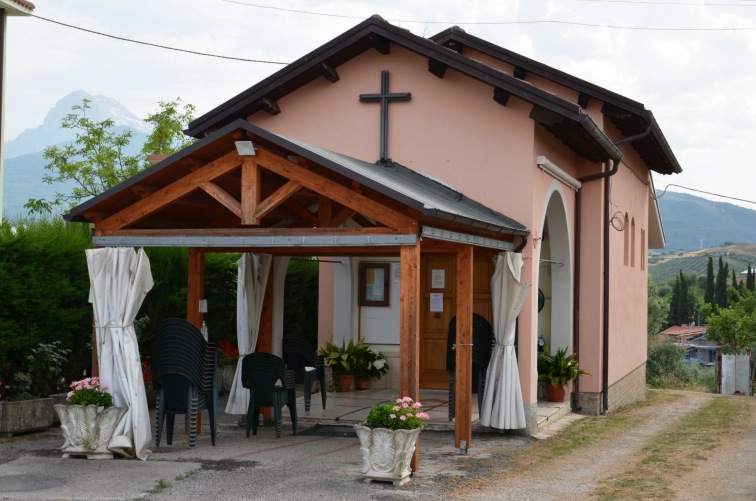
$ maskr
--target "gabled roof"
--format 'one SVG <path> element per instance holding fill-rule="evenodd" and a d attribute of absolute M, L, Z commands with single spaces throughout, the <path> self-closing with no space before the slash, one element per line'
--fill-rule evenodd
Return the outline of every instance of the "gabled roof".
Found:
<path fill-rule="evenodd" d="M 74 208 L 64 216 L 68 221 L 89 222 L 103 221 L 141 202 L 146 197 L 176 185 L 180 180 L 229 155 L 236 155 L 235 141 L 250 139 L 256 147 L 274 152 L 278 157 L 290 159 L 292 165 L 303 164 L 309 172 L 325 169 L 320 175 L 333 180 L 345 179 L 339 186 L 361 186 L 355 193 L 373 193 L 376 198 L 400 203 L 405 210 L 419 215 L 420 223 L 443 227 L 450 224 L 479 229 L 489 233 L 524 236 L 529 233 L 523 225 L 466 197 L 460 193 L 430 178 L 397 164 L 385 166 L 372 164 L 272 133 L 241 119 L 237 119 L 228 125 L 175 154 Z M 244 226 L 237 219 L 235 224 L 230 224 L 230 212 L 196 185 L 191 187 L 168 207 L 162 207 L 160 213 L 147 215 L 135 221 L 134 228 L 151 229 L 167 228 L 166 222 L 170 222 L 176 228 L 217 228 L 219 220 L 225 221 L 225 228 Z M 240 174 L 232 166 L 210 181 L 235 198 L 239 197 Z M 266 194 L 274 192 L 287 182 L 279 176 L 268 176 Z M 302 207 L 310 206 L 319 199 L 300 191 L 301 198 L 297 203 Z M 280 228 L 280 222 L 292 217 L 288 214 L 274 214 Z M 297 227 L 306 227 L 306 221 L 297 223 Z"/>
<path fill-rule="evenodd" d="M 524 80 L 527 73 L 532 73 L 574 90 L 580 93 L 579 102 L 585 107 L 591 98 L 603 102 L 602 112 L 620 131 L 626 137 L 637 135 L 649 128 L 649 135 L 631 143 L 638 153 L 652 170 L 661 174 L 681 173 L 682 169 L 667 142 L 651 111 L 646 109 L 643 104 L 566 73 L 554 68 L 513 52 L 467 33 L 461 27 L 455 26 L 430 37 L 430 40 L 461 53 L 467 47 L 512 65 L 516 68 L 515 74 L 519 74 Z"/>
<path fill-rule="evenodd" d="M 429 70 L 438 75 L 450 68 L 490 86 L 492 91 L 492 99 L 504 104 L 510 95 L 533 105 L 530 117 L 540 123 L 581 157 L 597 162 L 620 159 L 623 155 L 600 130 L 590 117 L 579 106 L 523 81 L 393 25 L 375 15 L 243 92 L 192 122 L 185 132 L 189 135 L 199 137 L 236 119 L 245 119 L 259 110 L 269 109 L 270 105 L 295 90 L 318 78 L 338 79 L 333 70 L 345 62 L 368 50 L 374 49 L 388 54 L 391 43 L 428 58 Z"/>

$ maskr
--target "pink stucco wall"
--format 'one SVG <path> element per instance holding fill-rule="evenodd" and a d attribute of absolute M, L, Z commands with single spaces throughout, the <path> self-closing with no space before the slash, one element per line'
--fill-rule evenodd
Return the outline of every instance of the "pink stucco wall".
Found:
<path fill-rule="evenodd" d="M 252 122 L 274 132 L 372 162 L 379 158 L 379 105 L 359 102 L 359 94 L 379 92 L 381 69 L 390 71 L 390 92 L 412 92 L 412 101 L 392 103 L 389 108 L 389 157 L 410 168 L 436 177 L 477 201 L 503 213 L 528 227 L 536 238 L 542 230 L 546 199 L 555 179 L 536 168 L 535 156 L 544 155 L 576 178 L 602 170 L 600 165 L 582 160 L 528 116 L 532 106 L 513 96 L 505 107 L 493 102 L 491 88 L 449 69 L 442 80 L 427 71 L 427 60 L 392 44 L 390 56 L 368 51 L 337 68 L 341 80 L 333 84 L 321 78 L 279 100 L 281 114 L 273 116 L 260 112 L 249 118 Z M 602 222 L 603 183 L 595 180 L 583 186 L 582 252 L 580 325 L 581 331 L 580 356 L 583 367 L 594 375 L 581 381 L 581 391 L 599 391 L 601 382 Z M 612 228 L 610 236 L 613 258 L 610 262 L 612 275 L 611 354 L 612 367 L 609 378 L 615 380 L 645 361 L 645 315 L 646 273 L 639 269 L 639 256 L 633 269 L 622 265 L 623 236 Z M 535 286 L 519 317 L 519 361 L 525 401 L 532 404 L 536 398 L 535 346 L 536 318 Z M 637 233 L 647 225 L 647 189 L 629 170 L 621 168 L 612 181 L 612 209 L 626 211 L 635 217 Z M 524 264 L 522 282 L 538 284 L 538 240 L 531 238 L 523 252 Z M 574 246 L 575 193 L 567 187 L 563 188 L 568 232 Z M 538 78 L 538 85 L 575 102 L 576 92 Z M 587 111 L 600 126 L 604 126 L 599 102 L 592 102 Z M 321 292 L 333 286 L 321 278 Z M 645 169 L 639 159 L 631 161 Z"/>

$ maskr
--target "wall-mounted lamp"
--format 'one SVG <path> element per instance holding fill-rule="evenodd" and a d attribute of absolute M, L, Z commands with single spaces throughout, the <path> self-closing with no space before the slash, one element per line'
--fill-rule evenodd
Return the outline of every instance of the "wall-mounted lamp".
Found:
<path fill-rule="evenodd" d="M 254 156 L 256 153 L 252 141 L 235 141 L 235 144 L 237 152 L 240 156 Z"/>

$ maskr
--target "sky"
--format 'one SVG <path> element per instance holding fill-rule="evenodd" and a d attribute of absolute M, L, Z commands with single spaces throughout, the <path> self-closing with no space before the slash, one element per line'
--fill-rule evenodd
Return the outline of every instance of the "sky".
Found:
<path fill-rule="evenodd" d="M 40 125 L 49 109 L 60 99 L 75 90 L 112 97 L 142 118 L 158 110 L 158 102 L 179 98 L 196 106 L 198 116 L 206 113 L 284 66 L 263 62 L 291 63 L 374 14 L 419 36 L 430 36 L 456 24 L 471 34 L 642 103 L 652 111 L 684 171 L 678 176 L 655 176 L 655 186 L 661 191 L 671 182 L 669 189 L 756 209 L 756 204 L 704 194 L 700 191 L 756 202 L 756 172 L 753 149 L 756 144 L 756 0 L 464 0 L 386 0 L 382 1 L 338 0 L 35 0 L 34 17 L 12 17 L 7 22 L 5 124 L 5 140 L 10 140 L 26 129 Z M 144 45 L 148 43 L 221 56 L 211 57 Z M 125 38 L 145 43 L 129 42 L 110 37 Z"/>

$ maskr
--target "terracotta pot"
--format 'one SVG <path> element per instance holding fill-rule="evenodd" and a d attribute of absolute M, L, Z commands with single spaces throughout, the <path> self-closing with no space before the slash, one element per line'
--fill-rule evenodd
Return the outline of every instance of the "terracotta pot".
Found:
<path fill-rule="evenodd" d="M 370 380 L 361 378 L 357 377 L 359 378 L 355 378 L 355 384 L 356 390 L 367 390 L 369 387 L 369 381 Z"/>
<path fill-rule="evenodd" d="M 564 402 L 566 391 L 566 385 L 560 385 L 555 387 L 548 383 L 544 386 L 546 386 L 547 397 L 548 401 L 555 402 Z"/>
<path fill-rule="evenodd" d="M 352 384 L 354 377 L 353 375 L 338 375 L 334 376 L 338 381 L 339 385 L 337 391 L 342 392 L 347 392 L 351 391 Z"/>

